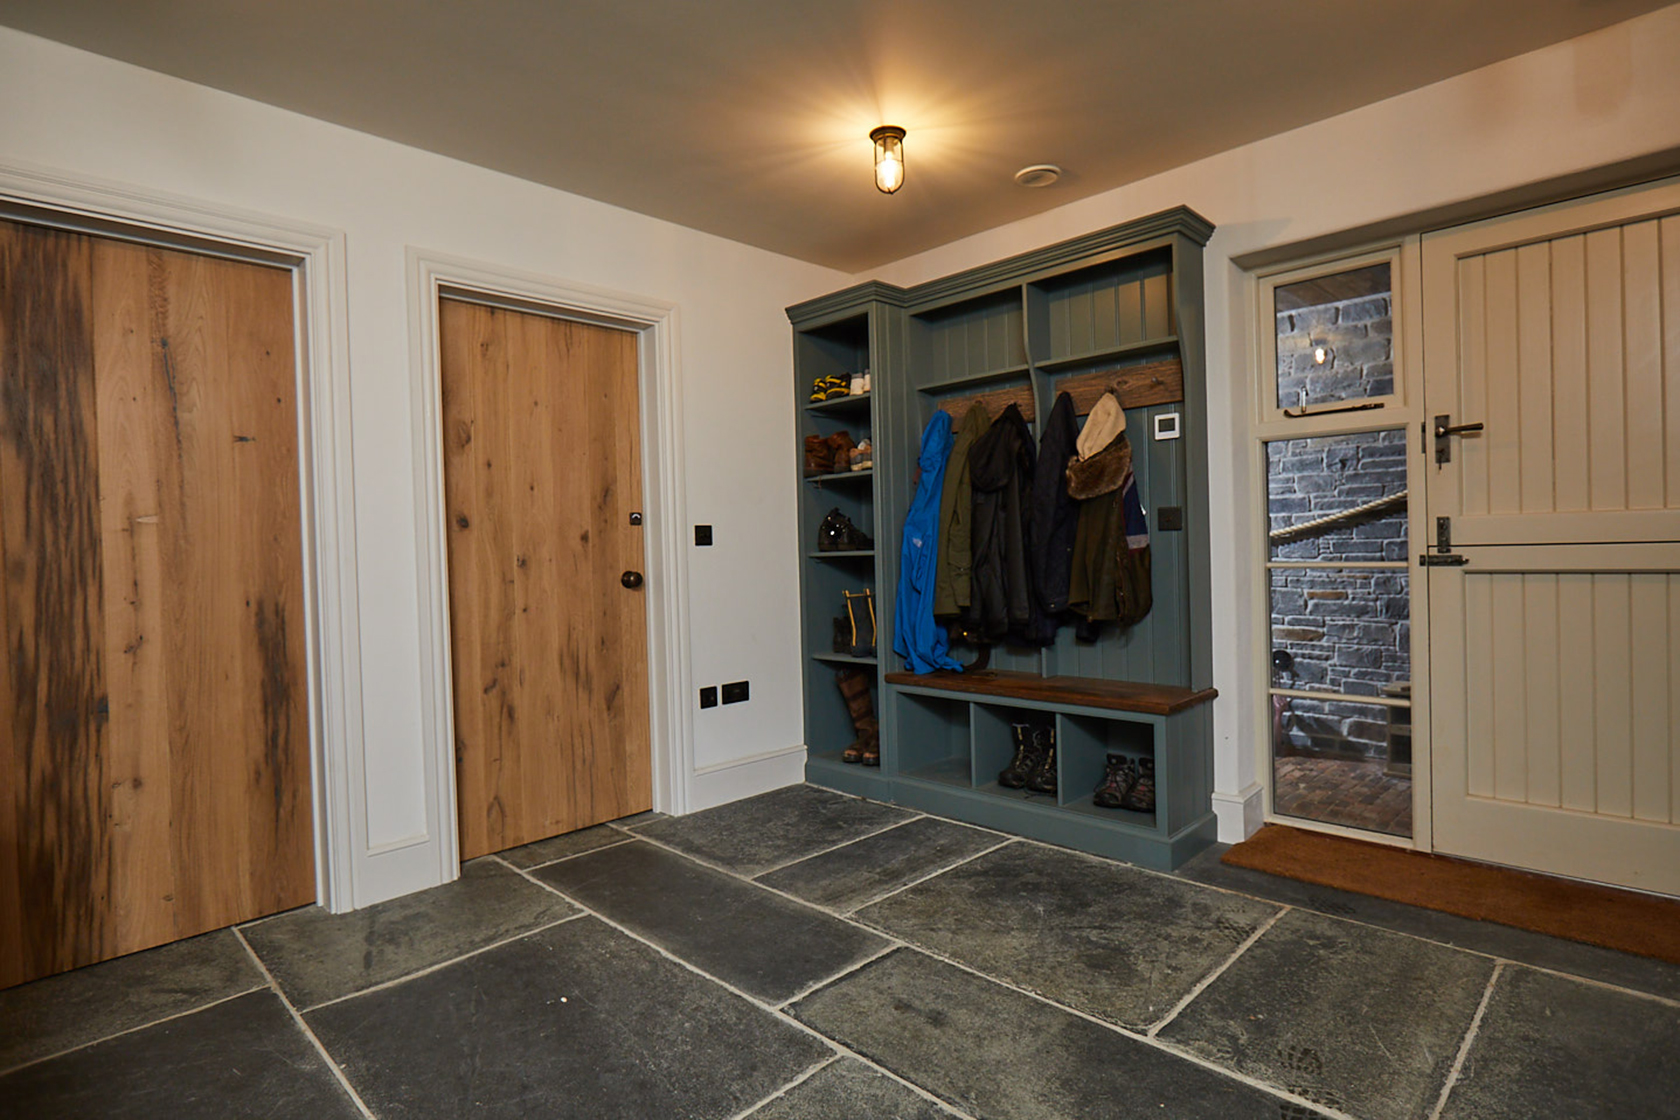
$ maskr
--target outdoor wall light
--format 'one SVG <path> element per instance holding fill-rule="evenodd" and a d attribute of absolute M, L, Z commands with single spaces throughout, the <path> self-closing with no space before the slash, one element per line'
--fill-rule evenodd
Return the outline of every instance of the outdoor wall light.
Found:
<path fill-rule="evenodd" d="M 874 147 L 875 177 L 876 186 L 882 193 L 893 194 L 902 186 L 905 176 L 903 143 L 906 133 L 903 128 L 883 125 L 872 130 L 869 135 Z"/>

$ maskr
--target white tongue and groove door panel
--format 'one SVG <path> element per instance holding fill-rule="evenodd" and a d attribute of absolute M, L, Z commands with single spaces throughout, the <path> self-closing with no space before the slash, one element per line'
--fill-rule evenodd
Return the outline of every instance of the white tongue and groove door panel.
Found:
<path fill-rule="evenodd" d="M 1672 181 L 1433 234 L 1423 242 L 1428 514 L 1449 519 L 1450 549 L 1428 566 L 1434 848 L 1441 852 L 1680 896 L 1680 183 Z M 1442 434 L 1442 429 L 1478 424 L 1482 430 Z"/>

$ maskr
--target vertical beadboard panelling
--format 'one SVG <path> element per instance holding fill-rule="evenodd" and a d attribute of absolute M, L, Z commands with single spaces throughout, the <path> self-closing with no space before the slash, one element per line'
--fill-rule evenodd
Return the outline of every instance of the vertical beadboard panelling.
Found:
<path fill-rule="evenodd" d="M 1624 372 L 1621 229 L 1611 228 L 1586 234 L 1586 283 L 1587 301 L 1589 467 L 1590 509 L 1610 511 L 1627 508 L 1627 435 Z"/>
<path fill-rule="evenodd" d="M 1555 807 L 1560 804 L 1560 680 L 1558 660 L 1559 643 L 1557 577 L 1549 573 L 1525 573 L 1523 577 L 1523 671 L 1527 802 Z"/>
<path fill-rule="evenodd" d="M 1680 576 L 1670 574 L 1668 588 L 1668 631 L 1670 647 L 1668 694 L 1669 698 L 1669 735 L 1670 779 L 1669 784 L 1670 796 L 1669 819 L 1671 823 L 1680 824 Z"/>
<path fill-rule="evenodd" d="M 1487 356 L 1485 258 L 1473 257 L 1461 261 L 1458 266 L 1461 315 L 1460 350 L 1460 415 L 1453 418 L 1454 422 L 1468 422 L 1468 418 L 1487 416 L 1486 361 Z M 1462 514 L 1467 515 L 1488 514 L 1487 461 L 1483 441 L 1467 438 L 1456 441 L 1453 453 L 1461 458 Z"/>
<path fill-rule="evenodd" d="M 1481 456 L 1486 465 L 1488 512 L 1497 514 L 1521 511 L 1521 390 L 1518 358 L 1521 348 L 1518 313 L 1519 299 L 1516 249 L 1488 254 L 1485 265 L 1485 411 L 1476 415 L 1467 410 L 1465 419 L 1485 418 L 1486 430 L 1471 442 L 1464 454 Z"/>
<path fill-rule="evenodd" d="M 1118 336 L 1121 346 L 1141 341 L 1147 336 L 1143 308 L 1143 289 L 1141 283 L 1132 282 L 1118 285 L 1116 291 L 1116 312 L 1118 320 Z"/>
<path fill-rule="evenodd" d="M 1620 573 L 1601 573 L 1591 576 L 1593 600 L 1593 656 L 1596 687 L 1581 698 L 1592 705 L 1592 740 L 1596 757 L 1597 813 L 1631 818 L 1633 801 L 1632 780 L 1631 717 L 1628 686 L 1631 672 L 1631 624 L 1628 575 Z"/>
<path fill-rule="evenodd" d="M 1637 819 L 1666 822 L 1669 818 L 1670 727 L 1674 714 L 1669 693 L 1669 658 L 1675 653 L 1668 629 L 1668 603 L 1673 575 L 1666 573 L 1636 573 L 1629 576 L 1630 608 L 1630 687 L 1633 814 Z"/>
<path fill-rule="evenodd" d="M 1161 338 L 1173 334 L 1173 310 L 1171 304 L 1169 275 L 1162 268 L 1145 277 L 1143 281 L 1143 304 L 1146 338 Z"/>
<path fill-rule="evenodd" d="M 1571 682 L 1568 694 L 1560 697 L 1561 785 L 1561 803 L 1564 808 L 1593 811 L 1597 801 L 1595 755 L 1590 746 L 1594 741 L 1593 698 L 1597 683 L 1596 664 L 1593 652 L 1593 574 L 1570 572 L 1557 575 L 1558 593 L 1559 644 L 1557 650 L 1560 679 Z"/>
<path fill-rule="evenodd" d="M 1524 576 L 1520 573 L 1496 573 L 1483 577 L 1489 584 L 1490 664 L 1494 796 L 1503 800 L 1526 801 L 1528 797 L 1526 704 L 1524 671 L 1523 586 Z"/>
<path fill-rule="evenodd" d="M 1555 509 L 1553 434 L 1553 387 L 1550 247 L 1544 244 L 1530 244 L 1517 249 L 1518 374 L 1521 511 L 1546 512 Z"/>
<path fill-rule="evenodd" d="M 1667 436 L 1665 440 L 1666 474 L 1665 502 L 1668 508 L 1680 508 L 1680 217 L 1668 217 L 1660 222 L 1659 269 L 1662 283 L 1661 306 L 1663 345 L 1663 378 Z"/>
<path fill-rule="evenodd" d="M 1590 508 L 1587 374 L 1587 329 L 1585 237 L 1575 236 L 1553 241 L 1551 254 L 1552 310 L 1551 330 L 1553 350 L 1554 398 L 1555 511 L 1583 511 Z"/>
<path fill-rule="evenodd" d="M 1465 677 L 1467 786 L 1470 797 L 1492 798 L 1496 795 L 1495 739 L 1492 664 L 1492 640 L 1493 628 L 1491 584 L 1488 575 L 1466 574 L 1464 578 Z"/>
<path fill-rule="evenodd" d="M 1646 220 L 1623 228 L 1623 302 L 1625 359 L 1627 504 L 1630 509 L 1663 509 L 1665 502 L 1665 469 L 1660 260 L 1657 222 Z"/>

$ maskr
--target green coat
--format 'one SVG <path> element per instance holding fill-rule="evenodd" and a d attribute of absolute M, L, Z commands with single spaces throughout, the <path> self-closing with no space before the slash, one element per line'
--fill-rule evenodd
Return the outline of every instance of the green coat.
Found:
<path fill-rule="evenodd" d="M 937 562 L 933 607 L 936 618 L 962 615 L 971 604 L 972 572 L 972 487 L 967 454 L 974 443 L 991 425 L 984 407 L 970 406 L 957 430 L 945 474 L 940 505 Z"/>

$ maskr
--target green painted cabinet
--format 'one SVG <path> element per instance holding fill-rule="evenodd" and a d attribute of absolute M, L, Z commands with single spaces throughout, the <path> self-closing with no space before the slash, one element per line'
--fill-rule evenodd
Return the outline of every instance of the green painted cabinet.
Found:
<path fill-rule="evenodd" d="M 1179 208 L 907 289 L 873 282 L 788 308 L 793 328 L 799 465 L 807 777 L 818 784 L 1160 868 L 1173 867 L 1213 841 L 1205 378 L 1201 260 L 1212 226 L 1193 211 Z M 902 525 L 913 495 L 921 432 L 936 410 L 984 407 L 993 418 L 1008 402 L 1019 403 L 1037 434 L 1058 393 L 1069 390 L 1084 407 L 1109 386 L 1122 387 L 1139 491 L 1150 522 L 1154 602 L 1149 616 L 1136 626 L 1084 642 L 1069 625 L 1047 649 L 995 646 L 988 671 L 957 680 L 907 675 L 890 647 Z M 996 773 L 1009 759 L 1012 722 L 1053 719 L 1058 744 L 1059 794 L 1032 794 L 998 787 Z M 1153 814 L 1096 808 L 1090 798 L 1110 751 L 1153 759 L 1158 787 Z M 841 763 L 840 753 L 855 736 L 835 675 L 850 667 L 871 675 L 883 754 L 879 769 Z M 805 475 L 804 438 L 843 429 L 872 442 L 874 469 L 835 477 Z M 834 650 L 834 619 L 845 612 L 843 592 L 867 588 L 875 594 L 878 656 L 861 662 Z M 817 527 L 836 508 L 873 536 L 876 548 L 858 555 L 823 553 Z M 811 403 L 814 379 L 869 370 L 870 394 Z M 976 653 L 958 644 L 952 655 L 969 663 Z"/>

